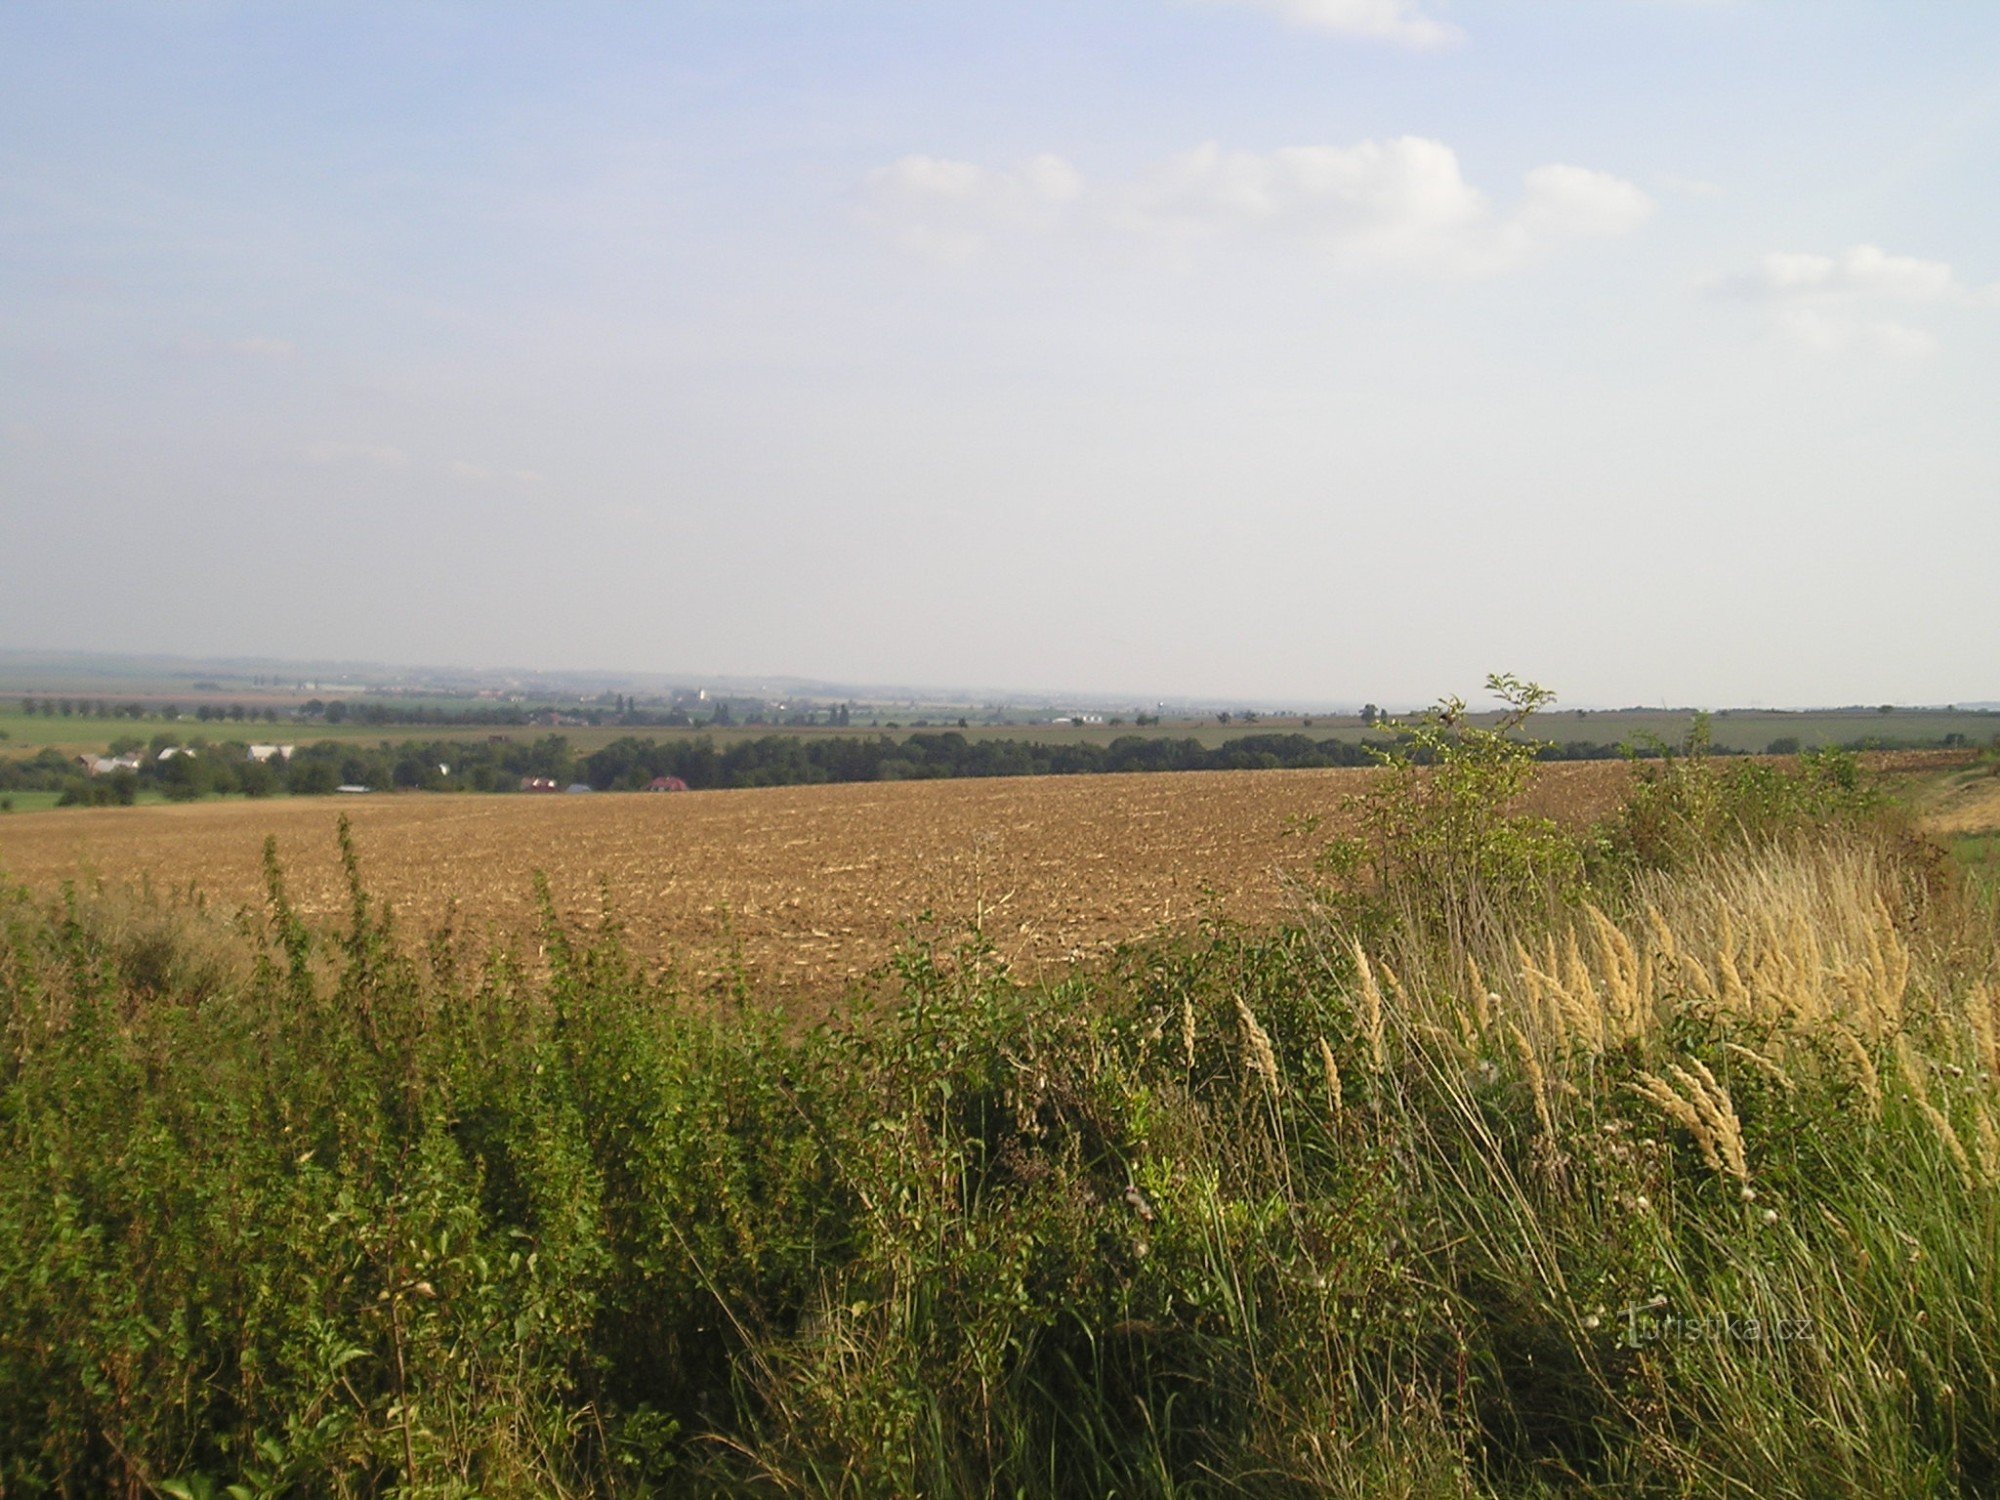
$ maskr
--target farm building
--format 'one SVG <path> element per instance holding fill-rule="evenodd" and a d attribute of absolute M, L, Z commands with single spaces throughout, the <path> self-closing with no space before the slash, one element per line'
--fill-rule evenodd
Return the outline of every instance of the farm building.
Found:
<path fill-rule="evenodd" d="M 532 793 L 553 793 L 559 790 L 558 785 L 553 778 L 533 776 L 526 776 L 521 779 L 520 791 Z"/>
<path fill-rule="evenodd" d="M 269 761 L 274 758 L 289 762 L 294 752 L 294 745 L 260 744 L 251 744 L 247 749 L 249 759 L 260 763 Z"/>
<path fill-rule="evenodd" d="M 572 795 L 593 793 L 595 789 L 586 782 L 575 782 L 564 788 L 565 792 Z"/>
<path fill-rule="evenodd" d="M 673 776 L 659 776 L 652 779 L 643 790 L 650 792 L 681 792 L 689 790 L 687 784 L 683 779 Z"/>
<path fill-rule="evenodd" d="M 141 764 L 140 757 L 134 753 L 115 757 L 80 755 L 75 758 L 78 765 L 89 776 L 108 775 L 122 770 L 136 772 Z"/>

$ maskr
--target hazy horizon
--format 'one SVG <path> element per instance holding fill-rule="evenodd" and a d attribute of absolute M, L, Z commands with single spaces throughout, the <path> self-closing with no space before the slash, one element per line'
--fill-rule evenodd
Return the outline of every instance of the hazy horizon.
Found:
<path fill-rule="evenodd" d="M 0 10 L 0 648 L 191 656 L 518 663 L 524 671 L 803 678 L 846 684 L 1048 683 L 1010 691 L 1207 700 L 1424 703 L 1506 669 L 1556 687 L 1565 706 L 1936 704 L 2000 699 L 2000 655 L 1973 615 L 2000 547 L 2000 453 L 1991 398 L 2000 373 L 2000 9 L 1764 0 L 1089 0 L 999 8 L 861 0 L 708 0 L 651 7 L 216 3 Z"/>

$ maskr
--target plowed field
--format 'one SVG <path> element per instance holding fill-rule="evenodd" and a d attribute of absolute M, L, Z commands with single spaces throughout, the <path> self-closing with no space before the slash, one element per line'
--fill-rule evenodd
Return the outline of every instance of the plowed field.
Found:
<path fill-rule="evenodd" d="M 455 906 L 463 924 L 512 936 L 532 933 L 532 872 L 545 870 L 564 914 L 587 919 L 600 913 L 605 889 L 637 949 L 698 979 L 721 970 L 735 942 L 753 976 L 788 989 L 835 987 L 884 960 L 910 918 L 927 907 L 952 922 L 984 909 L 986 928 L 1009 959 L 1027 969 L 1197 921 L 1207 910 L 1250 923 L 1283 914 L 1286 870 L 1302 868 L 1316 841 L 1294 830 L 1301 816 L 1319 814 L 1320 838 L 1340 826 L 1346 802 L 1375 772 L 1335 770 L 1201 773 L 879 783 L 655 795 L 523 796 L 407 794 L 15 814 L 0 821 L 0 875 L 46 891 L 67 877 L 199 890 L 224 909 L 262 900 L 261 843 L 274 834 L 296 903 L 310 918 L 337 922 L 345 906 L 335 842 L 336 818 L 351 818 L 369 888 L 392 902 L 406 927 L 430 928 Z M 1627 774 L 1621 763 L 1546 767 L 1535 800 L 1539 808 L 1571 820 L 1607 810 Z"/>

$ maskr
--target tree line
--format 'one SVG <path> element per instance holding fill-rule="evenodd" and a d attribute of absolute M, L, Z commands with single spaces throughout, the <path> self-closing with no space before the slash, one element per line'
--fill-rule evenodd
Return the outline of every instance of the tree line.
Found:
<path fill-rule="evenodd" d="M 137 756 L 137 768 L 89 776 L 75 759 L 53 750 L 0 763 L 0 791 L 61 791 L 64 804 L 130 803 L 147 790 L 177 801 L 216 795 L 319 795 L 347 786 L 381 790 L 519 792 L 528 779 L 597 791 L 642 790 L 658 778 L 676 778 L 691 790 L 898 780 L 1192 771 L 1355 767 L 1374 764 L 1390 738 L 1367 741 L 1276 732 L 1240 736 L 1212 746 L 1195 739 L 1127 735 L 1103 743 L 1046 743 L 1014 738 L 971 738 L 954 730 L 893 736 L 821 738 L 777 733 L 722 745 L 704 736 L 659 739 L 628 736 L 586 753 L 557 733 L 531 739 L 382 741 L 374 745 L 327 740 L 299 747 L 290 759 L 252 760 L 243 741 L 181 743 L 163 733 L 142 747 L 136 740 L 114 741 L 110 751 Z M 1661 749 L 1574 741 L 1538 747 L 1541 760 L 1574 761 L 1657 756 Z M 1841 747 L 1849 749 L 1918 748 L 1872 741 Z"/>
<path fill-rule="evenodd" d="M 1365 766 L 1374 762 L 1371 747 L 1357 741 L 1292 733 L 1245 735 L 1211 747 L 1193 738 L 1120 737 L 1108 743 L 1045 743 L 1009 738 L 974 739 L 954 731 L 857 738 L 812 738 L 778 733 L 722 745 L 705 736 L 666 739 L 625 737 L 587 754 L 556 733 L 529 740 L 415 740 L 369 744 L 325 740 L 299 747 L 290 759 L 252 760 L 242 741 L 180 743 L 163 734 L 144 746 L 132 740 L 114 741 L 110 751 L 136 758 L 137 767 L 91 776 L 72 758 L 52 749 L 0 764 L 0 793 L 19 790 L 61 791 L 66 804 L 130 803 L 144 790 L 182 801 L 213 795 L 323 795 L 343 786 L 409 790 L 518 792 L 528 779 L 597 791 L 642 790 L 658 778 L 675 778 L 694 789 L 948 778 Z M 1616 756 L 1616 748 L 1578 743 L 1545 752 L 1562 760 Z"/>

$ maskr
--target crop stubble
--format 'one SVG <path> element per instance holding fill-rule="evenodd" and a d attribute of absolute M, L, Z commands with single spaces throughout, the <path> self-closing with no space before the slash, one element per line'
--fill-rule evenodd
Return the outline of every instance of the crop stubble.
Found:
<path fill-rule="evenodd" d="M 0 874 L 45 890 L 70 877 L 196 889 L 227 908 L 262 900 L 261 842 L 273 833 L 295 902 L 311 921 L 338 922 L 346 905 L 333 833 L 339 814 L 351 819 L 369 889 L 392 903 L 405 926 L 428 930 L 455 906 L 463 925 L 515 937 L 533 934 L 532 872 L 545 870 L 564 916 L 594 920 L 608 896 L 636 950 L 699 979 L 719 973 L 737 944 L 749 973 L 787 989 L 823 989 L 869 971 L 891 952 L 909 919 L 926 908 L 955 923 L 982 911 L 984 928 L 1008 960 L 1025 969 L 1106 949 L 1162 929 L 1191 926 L 1207 912 L 1250 923 L 1280 916 L 1288 899 L 1283 872 L 1302 869 L 1319 840 L 1294 831 L 1301 816 L 1319 814 L 1318 839 L 1335 830 L 1372 771 L 1318 770 L 872 783 L 659 795 L 515 796 L 414 794 L 17 814 L 0 823 Z M 1538 809 L 1574 821 L 1608 809 L 1627 773 L 1621 764 L 1546 767 L 1533 798 Z"/>

